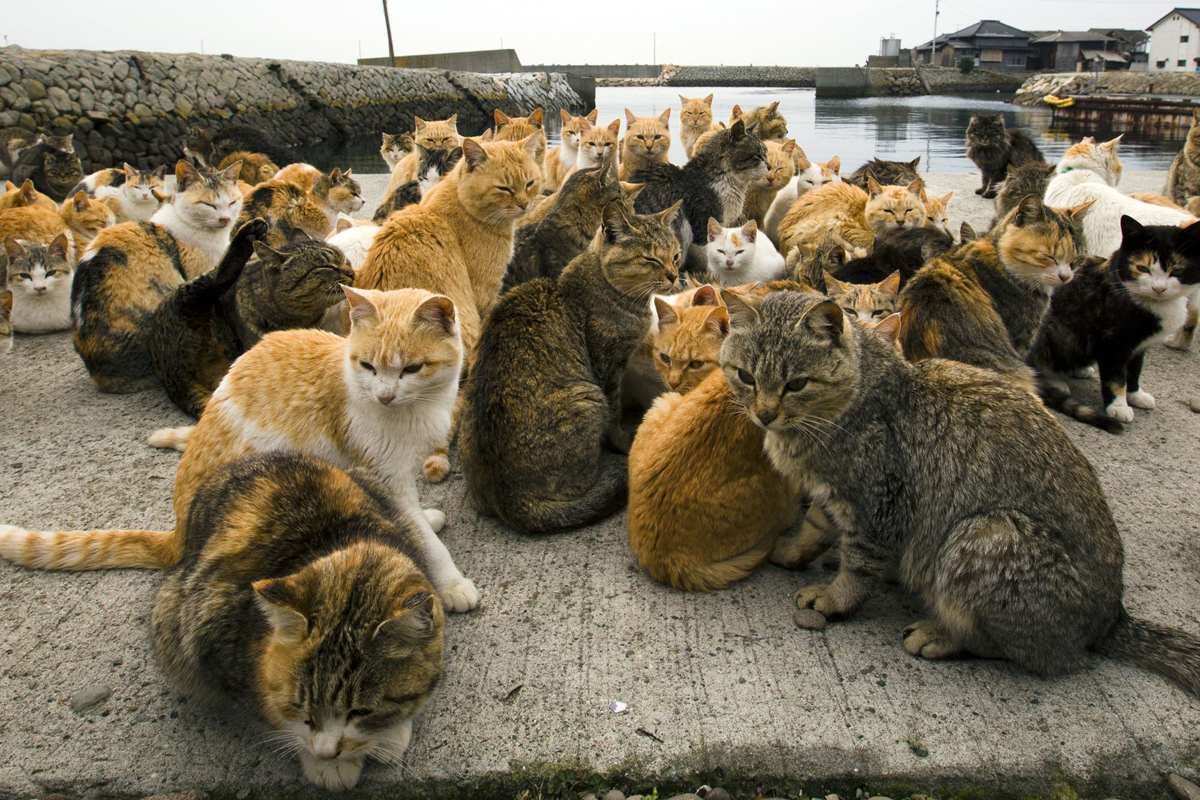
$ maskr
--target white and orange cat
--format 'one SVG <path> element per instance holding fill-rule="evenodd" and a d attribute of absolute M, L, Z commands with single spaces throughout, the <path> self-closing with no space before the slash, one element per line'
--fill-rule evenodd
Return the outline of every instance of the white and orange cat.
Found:
<path fill-rule="evenodd" d="M 706 248 L 708 279 L 720 286 L 732 287 L 781 279 L 785 273 L 785 261 L 767 237 L 761 236 L 753 219 L 740 227 L 723 228 L 714 217 L 708 220 L 708 242 Z"/>
<path fill-rule="evenodd" d="M 548 149 L 546 154 L 544 190 L 558 191 L 568 174 L 576 167 L 580 142 L 586 130 L 594 126 L 598 115 L 598 110 L 594 109 L 585 116 L 573 117 L 564 110 L 560 110 L 562 122 L 561 135 L 562 143 Z"/>
<path fill-rule="evenodd" d="M 840 182 L 840 159 L 837 155 L 825 162 L 811 162 L 797 146 L 796 170 L 795 174 L 775 196 L 765 217 L 762 228 L 772 242 L 778 246 L 778 226 L 798 197 L 811 190 L 820 188 L 828 184 Z"/>
<path fill-rule="evenodd" d="M 639 169 L 654 163 L 667 163 L 671 140 L 669 124 L 671 110 L 668 106 L 659 116 L 639 117 L 626 108 L 626 131 L 621 143 L 619 163 L 620 180 L 633 181 L 632 177 Z"/>
<path fill-rule="evenodd" d="M 926 212 L 921 197 L 923 182 L 918 178 L 907 186 L 882 186 L 872 178 L 868 178 L 868 192 L 846 182 L 832 183 L 801 195 L 779 224 L 780 252 L 785 254 L 802 242 L 819 240 L 828 235 L 853 247 L 870 248 L 876 236 L 903 228 L 915 228 L 924 224 Z"/>

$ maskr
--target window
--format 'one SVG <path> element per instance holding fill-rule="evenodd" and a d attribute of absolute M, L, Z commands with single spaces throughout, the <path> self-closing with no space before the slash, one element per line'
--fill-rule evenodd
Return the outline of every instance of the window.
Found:
<path fill-rule="evenodd" d="M 1160 60 L 1156 62 L 1156 69 L 1164 69 L 1167 63 L 1166 60 Z"/>
<path fill-rule="evenodd" d="M 992 50 L 986 49 L 981 51 L 979 58 L 980 62 L 995 63 L 999 63 L 1003 61 L 1003 54 L 1001 50 Z"/>
<path fill-rule="evenodd" d="M 1025 64 L 1025 60 L 1024 56 L 1018 55 L 1009 55 L 1006 61 L 1006 65 L 1012 67 L 1023 67 Z"/>
<path fill-rule="evenodd" d="M 1180 38 L 1180 43 L 1187 43 L 1189 40 L 1189 36 L 1185 35 L 1181 35 Z"/>
<path fill-rule="evenodd" d="M 1177 62 L 1177 66 L 1180 67 L 1185 67 L 1186 65 L 1186 60 L 1180 58 Z"/>

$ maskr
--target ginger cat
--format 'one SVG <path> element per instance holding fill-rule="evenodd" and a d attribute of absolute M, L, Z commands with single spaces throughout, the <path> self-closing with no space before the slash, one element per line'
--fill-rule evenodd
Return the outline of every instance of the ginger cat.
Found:
<path fill-rule="evenodd" d="M 86 248 L 102 229 L 115 224 L 115 215 L 106 203 L 88 197 L 82 190 L 67 198 L 55 211 L 42 205 L 29 205 L 12 208 L 0 215 L 0 241 L 7 237 L 28 242 L 47 245 L 60 235 L 65 235 L 68 246 L 68 262 L 73 267 L 80 261 Z"/>
<path fill-rule="evenodd" d="M 821 239 L 823 234 L 830 234 L 853 247 L 871 248 L 875 237 L 898 229 L 919 227 L 925 222 L 925 208 L 921 200 L 923 182 L 919 178 L 906 186 L 881 186 L 870 176 L 868 180 L 869 191 L 865 191 L 847 182 L 834 183 L 806 193 L 798 198 L 779 224 L 780 252 L 785 254 L 801 243 Z"/>
<path fill-rule="evenodd" d="M 19 187 L 11 181 L 5 181 L 6 187 L 4 193 L 0 195 L 0 211 L 31 205 L 39 205 L 52 209 L 59 207 L 53 199 L 37 190 L 34 186 L 32 180 L 26 179 Z"/>
<path fill-rule="evenodd" d="M 840 157 L 834 156 L 826 162 L 811 162 L 798 146 L 793 154 L 796 158 L 795 175 L 775 196 L 761 226 L 772 242 L 778 246 L 779 242 L 778 233 L 779 224 L 795 202 L 798 197 L 810 191 L 832 183 L 840 182 Z"/>
<path fill-rule="evenodd" d="M 795 140 L 790 139 L 784 142 L 774 141 L 766 141 L 768 169 L 766 175 L 751 184 L 747 189 L 744 204 L 744 212 L 746 219 L 755 221 L 760 229 L 764 227 L 767 213 L 779 192 L 790 182 L 796 173 L 796 163 L 794 156 L 798 146 Z"/>
<path fill-rule="evenodd" d="M 535 159 L 540 169 L 544 170 L 545 166 L 547 143 L 543 122 L 543 111 L 539 107 L 525 118 L 509 117 L 497 108 L 494 112 L 495 127 L 493 138 L 493 142 L 516 141 L 521 141 L 531 136 L 535 137 L 537 144 Z"/>
<path fill-rule="evenodd" d="M 728 329 L 728 316 L 713 287 L 706 284 L 693 293 L 689 304 L 675 305 L 660 297 L 653 298 L 657 320 L 657 330 L 651 330 L 650 341 L 654 366 L 668 391 L 686 393 L 700 384 L 708 375 L 719 367 L 720 348 Z"/>
<path fill-rule="evenodd" d="M 619 163 L 620 180 L 632 181 L 635 173 L 644 167 L 656 163 L 667 163 L 671 140 L 669 124 L 671 110 L 669 107 L 657 117 L 637 117 L 626 107 L 626 132 L 621 144 Z"/>
<path fill-rule="evenodd" d="M 412 135 L 413 144 L 421 144 L 428 148 L 441 147 L 450 148 L 461 146 L 463 139 L 457 131 L 457 113 L 445 120 L 435 121 L 426 121 L 418 117 L 413 118 L 415 129 Z M 409 153 L 400 159 L 392 170 L 384 196 L 390 196 L 395 189 L 404 184 L 417 179 L 418 161 L 414 147 Z"/>
<path fill-rule="evenodd" d="M 929 197 L 923 190 L 921 196 L 926 212 L 925 219 L 921 226 L 936 229 L 945 233 L 950 233 L 949 227 L 948 204 L 953 195 L 952 191 L 940 197 Z"/>
<path fill-rule="evenodd" d="M 585 131 L 581 138 L 577 159 L 577 169 L 581 170 L 598 166 L 602 163 L 609 152 L 616 154 L 618 170 L 620 166 L 618 133 L 619 135 L 620 120 L 615 120 L 605 127 L 594 126 Z"/>
<path fill-rule="evenodd" d="M 580 142 L 585 131 L 594 126 L 598 115 L 598 109 L 593 109 L 587 116 L 573 117 L 564 110 L 560 110 L 562 122 L 561 134 L 562 144 L 554 146 L 547 151 L 545 165 L 545 181 L 542 189 L 555 191 L 560 188 L 566 177 L 576 165 Z"/>
<path fill-rule="evenodd" d="M 45 569 L 165 568 L 177 564 L 183 552 L 193 498 L 203 482 L 234 461 L 257 453 L 290 452 L 325 458 L 344 468 L 366 468 L 389 488 L 400 515 L 419 530 L 432 580 L 448 610 L 467 611 L 478 603 L 478 593 L 472 583 L 461 575 L 433 529 L 445 524 L 442 512 L 421 510 L 415 479 L 424 456 L 448 435 L 463 357 L 454 308 L 449 298 L 414 289 L 391 292 L 361 292 L 345 288 L 352 330 L 347 338 L 314 329 L 270 333 L 232 365 L 194 427 L 156 431 L 150 444 L 185 449 L 176 474 L 174 491 L 175 527 L 173 531 L 122 531 L 34 532 L 0 524 L 0 555 L 24 566 Z"/>
<path fill-rule="evenodd" d="M 691 158 L 698 139 L 707 132 L 718 130 L 713 121 L 712 103 L 714 95 L 710 93 L 706 98 L 688 98 L 680 94 L 681 105 L 680 124 L 680 138 L 687 157 Z"/>

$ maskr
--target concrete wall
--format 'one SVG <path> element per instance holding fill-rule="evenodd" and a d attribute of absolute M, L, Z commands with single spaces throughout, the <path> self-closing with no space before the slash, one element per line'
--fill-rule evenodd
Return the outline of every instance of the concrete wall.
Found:
<path fill-rule="evenodd" d="M 619 64 L 599 65 L 575 64 L 573 65 L 536 65 L 524 67 L 529 71 L 540 72 L 553 72 L 571 74 L 597 78 L 654 79 L 660 76 L 662 65 Z"/>
<path fill-rule="evenodd" d="M 540 68 L 523 68 L 515 50 L 510 48 L 503 49 L 397 56 L 393 66 L 404 68 L 426 68 L 484 73 L 510 73 L 528 71 L 549 71 L 562 72 L 567 70 L 547 70 Z M 359 60 L 359 65 L 370 66 L 389 66 L 389 60 L 386 56 Z"/>

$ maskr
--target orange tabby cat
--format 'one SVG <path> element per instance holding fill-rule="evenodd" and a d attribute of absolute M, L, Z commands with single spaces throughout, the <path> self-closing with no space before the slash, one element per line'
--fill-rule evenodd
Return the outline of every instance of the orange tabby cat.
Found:
<path fill-rule="evenodd" d="M 706 98 L 688 98 L 680 94 L 681 105 L 680 124 L 680 138 L 686 154 L 689 159 L 693 156 L 694 148 L 699 137 L 708 132 L 718 130 L 713 121 L 712 101 L 714 96 L 711 92 Z"/>
<path fill-rule="evenodd" d="M 3 194 L 0 194 L 0 212 L 6 209 L 34 205 L 39 205 L 49 208 L 57 208 L 53 199 L 35 189 L 31 179 L 26 179 L 20 187 L 10 181 L 6 181 L 6 188 Z"/>
<path fill-rule="evenodd" d="M 706 286 L 694 293 L 690 305 L 676 306 L 659 297 L 654 298 L 657 317 L 657 331 L 651 338 L 654 365 L 667 388 L 674 392 L 687 393 L 700 384 L 708 375 L 719 367 L 720 348 L 728 331 L 729 324 L 727 311 L 716 296 L 713 287 Z"/>
<path fill-rule="evenodd" d="M 768 173 L 748 187 L 744 203 L 744 215 L 747 220 L 754 220 L 760 229 L 764 226 L 767 213 L 779 192 L 789 183 L 796 173 L 796 162 L 793 156 L 797 148 L 795 140 L 790 139 L 782 142 L 772 140 L 764 143 L 767 149 Z"/>
<path fill-rule="evenodd" d="M 509 117 L 497 108 L 494 112 L 495 126 L 493 138 L 493 142 L 516 141 L 522 141 L 531 136 L 535 137 L 537 147 L 534 158 L 540 169 L 544 170 L 547 144 L 543 123 L 543 111 L 539 107 L 525 118 Z"/>
<path fill-rule="evenodd" d="M 68 261 L 73 266 L 78 263 L 88 245 L 102 229 L 115 224 L 115 216 L 111 208 L 102 201 L 88 198 L 81 190 L 73 197 L 68 197 L 55 211 L 40 204 L 11 208 L 0 214 L 0 241 L 8 237 L 19 240 L 48 245 L 60 234 L 65 234 L 68 242 L 69 256 Z"/>
<path fill-rule="evenodd" d="M 872 178 L 868 178 L 869 191 L 865 191 L 847 182 L 832 183 L 801 195 L 780 222 L 778 230 L 780 252 L 786 254 L 802 242 L 819 240 L 831 235 L 852 247 L 870 248 L 876 235 L 900 228 L 918 227 L 925 222 L 925 209 L 921 199 L 923 182 L 919 178 L 907 186 L 881 186 Z"/>
<path fill-rule="evenodd" d="M 950 192 L 940 197 L 930 197 L 922 190 L 921 198 L 926 210 L 925 220 L 922 226 L 934 228 L 949 234 L 948 204 L 954 192 Z"/>
<path fill-rule="evenodd" d="M 429 148 L 438 147 L 452 148 L 462 145 L 462 138 L 457 131 L 457 113 L 445 120 L 435 121 L 426 121 L 418 117 L 414 118 L 415 129 L 412 135 L 414 143 L 419 143 Z M 418 157 L 415 148 L 395 164 L 383 197 L 389 197 L 396 188 L 417 178 Z"/>
<path fill-rule="evenodd" d="M 606 155 L 610 151 L 616 154 L 619 149 L 618 135 L 620 126 L 620 120 L 614 120 L 607 126 L 594 126 L 587 130 L 581 138 L 579 150 L 577 157 L 577 169 L 581 170 L 598 166 L 603 162 Z M 617 157 L 618 169 L 620 162 L 618 153 Z"/>
<path fill-rule="evenodd" d="M 637 117 L 626 107 L 626 132 L 621 144 L 619 163 L 619 179 L 629 181 L 637 170 L 652 163 L 667 163 L 671 140 L 669 124 L 671 110 L 669 107 L 657 117 Z"/>

